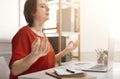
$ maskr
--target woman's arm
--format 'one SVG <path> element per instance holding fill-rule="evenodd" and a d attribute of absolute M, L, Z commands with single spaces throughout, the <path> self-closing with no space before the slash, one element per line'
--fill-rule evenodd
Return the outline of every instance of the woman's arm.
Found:
<path fill-rule="evenodd" d="M 18 60 L 17 60 L 12 64 L 11 69 L 12 73 L 15 75 L 17 75 L 29 69 L 29 68 L 32 64 L 38 60 L 38 58 L 39 58 L 46 55 L 48 53 L 49 49 L 48 41 L 44 39 L 41 40 L 41 43 L 39 38 L 36 38 L 34 42 L 33 41 L 32 45 L 31 49 L 32 47 L 32 52 L 27 56 L 22 59 Z"/>
<path fill-rule="evenodd" d="M 64 50 L 55 55 L 56 61 L 60 60 L 60 59 L 68 53 L 68 51 L 64 49 Z"/>
<path fill-rule="evenodd" d="M 38 56 L 33 55 L 33 53 L 30 53 L 30 54 L 22 59 L 16 61 L 12 64 L 12 68 L 11 69 L 13 74 L 16 75 L 17 75 L 29 69 L 29 67 L 40 57 Z"/>
<path fill-rule="evenodd" d="M 71 41 L 70 41 L 64 50 L 60 52 L 57 54 L 56 54 L 55 58 L 56 56 L 56 61 L 60 60 L 60 59 L 68 53 L 75 49 L 78 45 L 78 41 L 75 42 L 75 43 Z"/>

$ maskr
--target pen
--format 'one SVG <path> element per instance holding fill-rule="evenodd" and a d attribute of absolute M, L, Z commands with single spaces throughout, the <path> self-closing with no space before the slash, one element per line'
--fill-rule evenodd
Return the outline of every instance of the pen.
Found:
<path fill-rule="evenodd" d="M 66 70 L 66 71 L 72 73 L 76 73 L 74 71 L 67 69 Z"/>
<path fill-rule="evenodd" d="M 52 73 L 46 72 L 47 75 L 49 75 L 58 79 L 62 79 L 62 78 L 54 73 Z"/>

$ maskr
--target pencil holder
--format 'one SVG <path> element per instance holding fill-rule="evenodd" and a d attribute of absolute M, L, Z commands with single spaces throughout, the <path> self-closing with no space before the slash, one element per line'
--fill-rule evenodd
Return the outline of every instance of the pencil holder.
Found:
<path fill-rule="evenodd" d="M 97 53 L 97 62 L 98 64 L 102 64 L 107 65 L 108 63 L 107 64 L 108 58 L 108 51 L 106 50 L 98 50 L 96 51 Z"/>

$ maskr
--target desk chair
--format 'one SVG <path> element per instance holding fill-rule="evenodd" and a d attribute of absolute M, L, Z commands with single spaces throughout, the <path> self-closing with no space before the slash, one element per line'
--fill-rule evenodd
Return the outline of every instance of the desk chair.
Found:
<path fill-rule="evenodd" d="M 9 74 L 10 72 L 7 64 L 3 56 L 0 56 L 0 79 L 9 79 Z"/>

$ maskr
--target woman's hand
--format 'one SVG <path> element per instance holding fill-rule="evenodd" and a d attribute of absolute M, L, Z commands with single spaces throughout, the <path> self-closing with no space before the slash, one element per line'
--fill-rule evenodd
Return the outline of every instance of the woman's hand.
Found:
<path fill-rule="evenodd" d="M 65 50 L 69 52 L 75 49 L 78 45 L 78 41 L 72 42 L 74 41 L 70 41 L 66 47 Z"/>
<path fill-rule="evenodd" d="M 16 60 L 12 65 L 12 73 L 15 75 L 17 75 L 29 69 L 27 68 L 31 68 L 29 67 L 34 63 L 41 57 L 47 55 L 48 52 L 50 48 L 50 46 L 47 40 L 45 39 L 43 39 L 39 40 L 41 39 L 37 37 L 33 42 L 31 47 L 32 49 L 31 48 L 31 53 L 25 57 L 19 60 Z"/>
<path fill-rule="evenodd" d="M 32 44 L 32 52 L 34 55 L 43 56 L 47 55 L 48 52 L 50 48 L 50 46 L 47 40 L 43 38 L 44 39 L 39 40 L 41 39 L 37 37 Z"/>
<path fill-rule="evenodd" d="M 64 50 L 60 52 L 57 54 L 56 55 L 56 61 L 63 57 L 64 56 L 68 53 L 75 49 L 78 45 L 78 41 L 72 42 L 74 41 L 70 41 Z"/>

